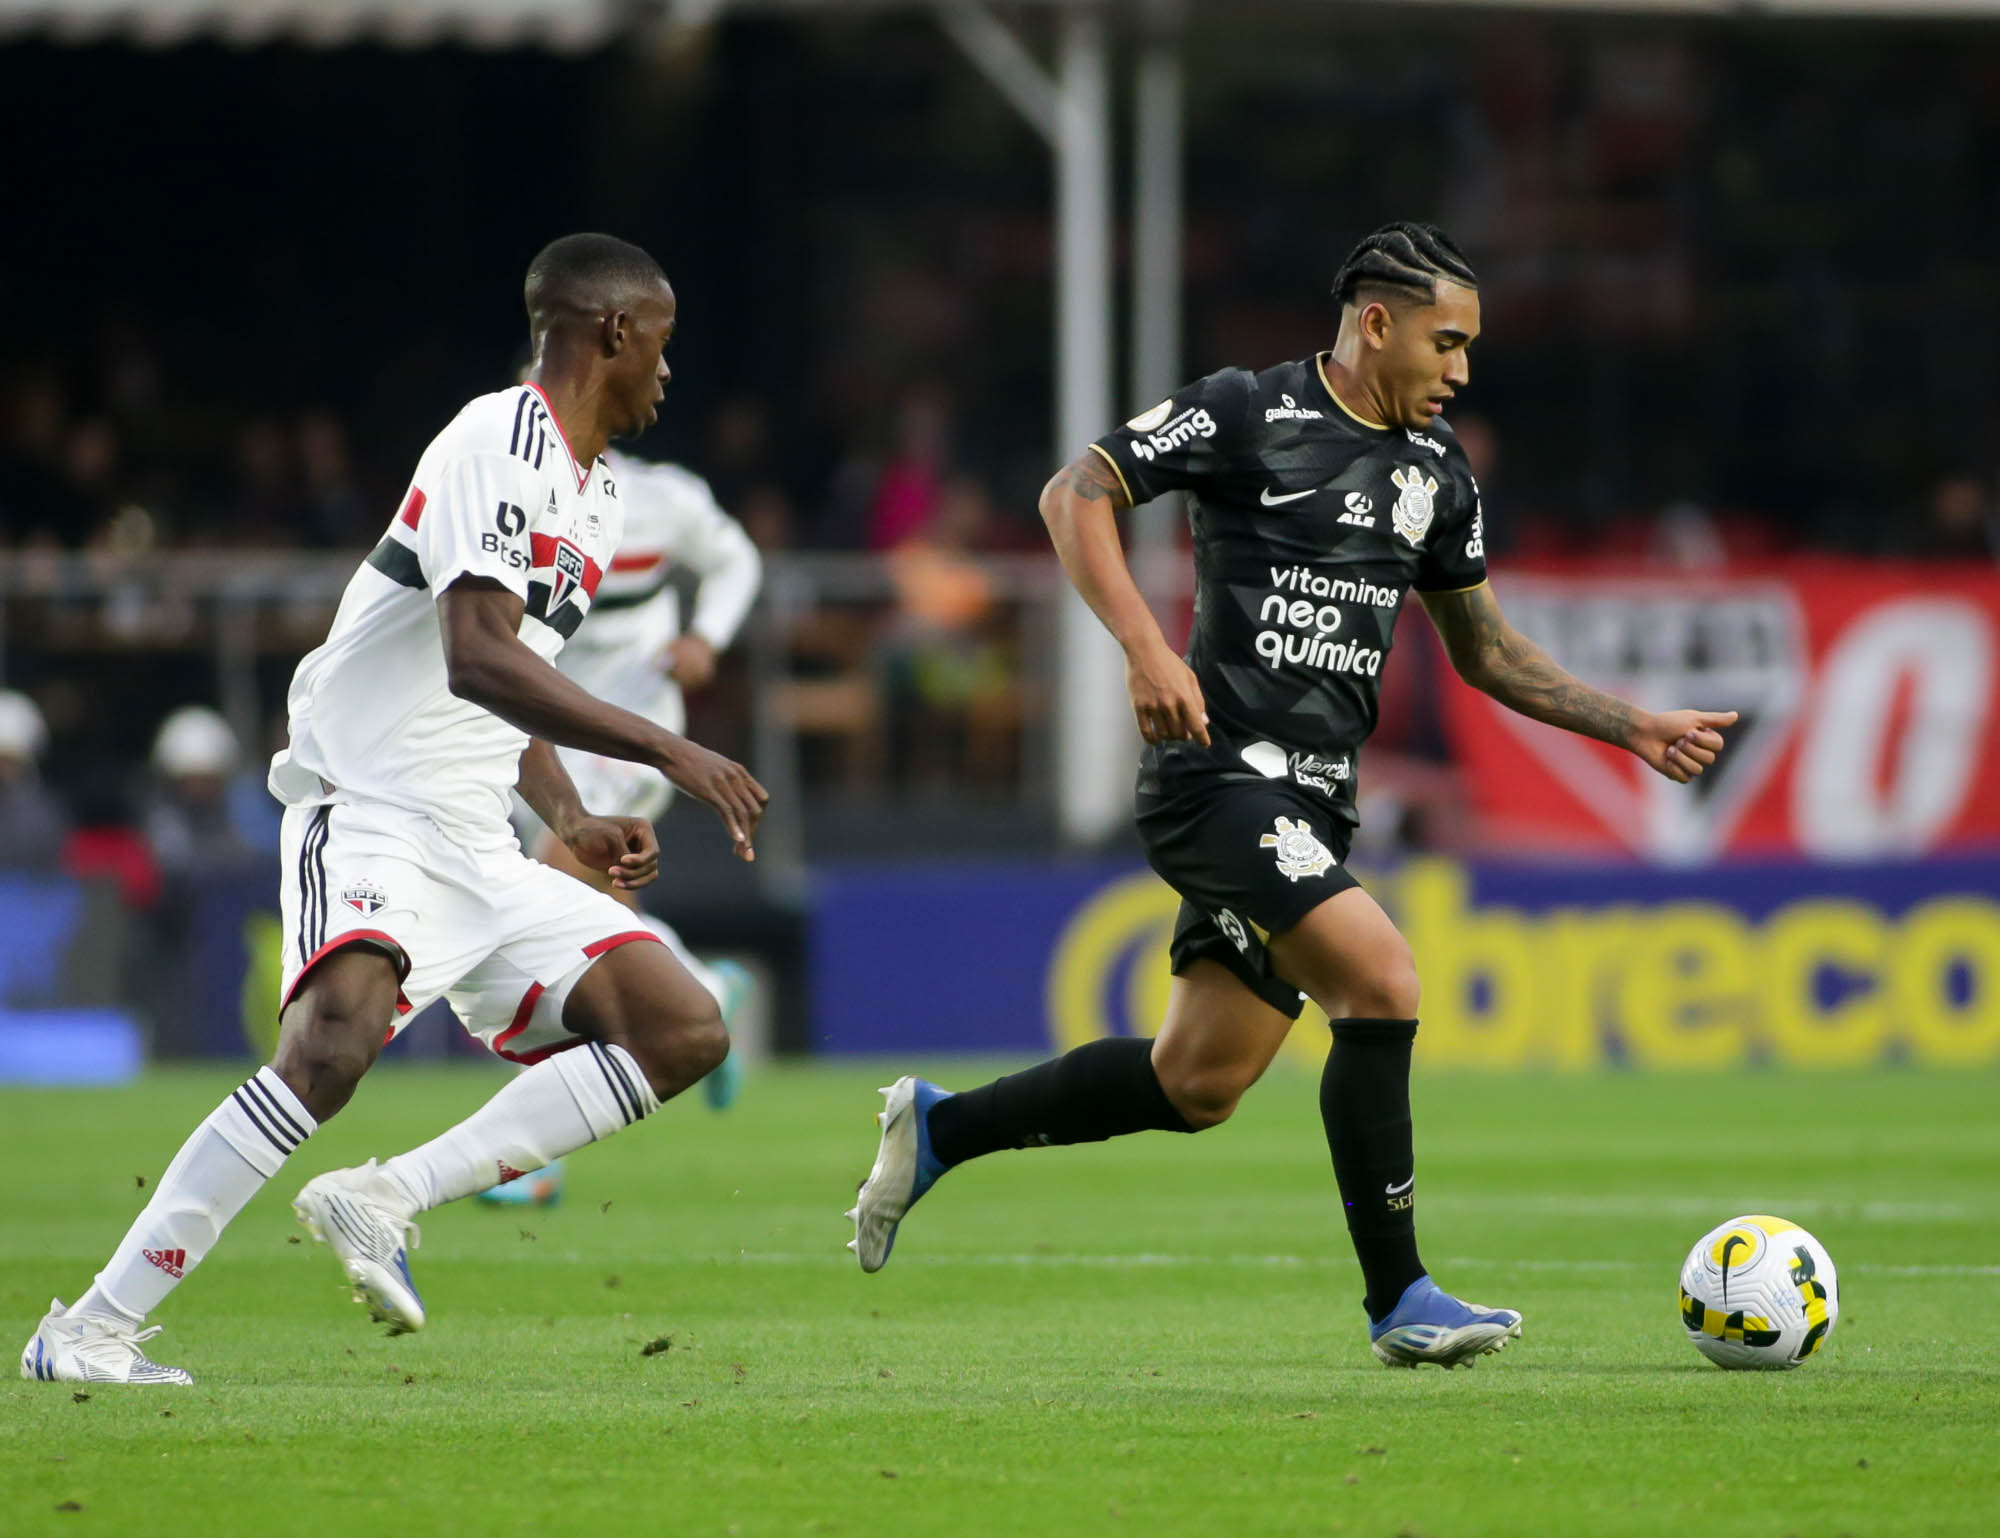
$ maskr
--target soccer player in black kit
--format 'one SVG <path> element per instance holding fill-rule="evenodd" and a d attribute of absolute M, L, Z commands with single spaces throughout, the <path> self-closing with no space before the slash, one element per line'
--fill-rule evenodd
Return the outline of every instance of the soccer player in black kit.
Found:
<path fill-rule="evenodd" d="M 1171 944 L 1172 993 L 1157 1037 L 1099 1039 L 1039 1066 L 957 1095 L 908 1076 L 887 1090 L 880 1151 L 851 1216 L 862 1269 L 879 1270 L 910 1207 L 954 1164 L 1003 1149 L 1090 1142 L 1150 1129 L 1191 1132 L 1221 1123 L 1271 1062 L 1309 994 L 1333 1022 L 1320 1104 L 1338 1188 L 1364 1279 L 1373 1352 L 1388 1366 L 1468 1364 L 1520 1334 L 1520 1314 L 1460 1302 L 1430 1280 L 1416 1249 L 1409 1071 L 1418 1010 L 1418 973 L 1407 942 L 1342 864 L 1355 824 L 1356 753 L 1376 722 L 1379 681 L 1406 592 L 1416 590 L 1461 677 L 1527 717 L 1624 747 L 1680 783 L 1712 764 L 1735 713 L 1650 713 L 1582 684 L 1506 623 L 1487 584 L 1479 490 L 1442 410 L 1469 381 L 1467 354 L 1481 327 L 1476 277 L 1450 239 L 1432 225 L 1396 223 L 1373 232 L 1350 253 L 1333 287 L 1341 319 L 1332 351 L 1256 373 L 1224 368 L 1095 442 L 1048 484 L 1040 506 L 1068 576 L 1126 651 L 1128 687 L 1143 742 L 1136 818 L 1150 864 L 1183 898 Z M 1189 493 L 1197 580 L 1195 623 L 1185 662 L 1171 650 L 1127 571 L 1114 514 L 1172 489 Z"/>

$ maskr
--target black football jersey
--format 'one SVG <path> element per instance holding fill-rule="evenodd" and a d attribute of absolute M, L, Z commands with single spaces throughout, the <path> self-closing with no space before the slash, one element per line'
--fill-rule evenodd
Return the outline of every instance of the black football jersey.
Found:
<path fill-rule="evenodd" d="M 1422 432 L 1373 424 L 1348 411 L 1331 392 L 1323 355 L 1254 373 L 1233 367 L 1205 377 L 1092 445 L 1115 468 L 1135 505 L 1174 489 L 1188 493 L 1196 575 L 1195 616 L 1186 658 L 1205 694 L 1212 745 L 1148 745 L 1141 764 L 1140 791 L 1168 795 L 1194 775 L 1283 777 L 1325 796 L 1337 814 L 1352 822 L 1357 752 L 1377 720 L 1380 679 L 1407 592 L 1469 589 L 1486 580 L 1480 496 L 1465 455 L 1442 418 Z"/>

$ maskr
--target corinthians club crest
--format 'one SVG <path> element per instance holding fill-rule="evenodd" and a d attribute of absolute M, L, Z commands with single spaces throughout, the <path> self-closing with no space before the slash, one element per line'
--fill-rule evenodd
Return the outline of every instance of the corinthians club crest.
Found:
<path fill-rule="evenodd" d="M 1276 832 L 1262 835 L 1259 842 L 1261 848 L 1274 850 L 1279 872 L 1295 883 L 1303 877 L 1318 877 L 1336 862 L 1332 853 L 1314 834 L 1307 823 L 1279 816 L 1275 820 Z"/>
<path fill-rule="evenodd" d="M 1412 546 L 1419 546 L 1433 519 L 1435 494 L 1438 489 L 1438 482 L 1414 466 L 1392 472 L 1391 480 L 1400 490 L 1392 511 L 1393 526 L 1396 532 L 1406 538 Z"/>

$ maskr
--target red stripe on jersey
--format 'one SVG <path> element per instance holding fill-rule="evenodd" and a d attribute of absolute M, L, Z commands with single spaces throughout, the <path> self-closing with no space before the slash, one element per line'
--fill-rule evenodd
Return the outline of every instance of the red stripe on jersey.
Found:
<path fill-rule="evenodd" d="M 668 558 L 666 551 L 621 553 L 612 560 L 609 570 L 614 573 L 647 570 L 664 563 Z"/>
<path fill-rule="evenodd" d="M 648 930 L 622 932 L 603 938 L 583 947 L 585 957 L 595 958 L 613 949 L 629 943 L 644 941 L 662 942 L 659 936 Z"/>
<path fill-rule="evenodd" d="M 554 567 L 556 560 L 556 550 L 559 544 L 570 543 L 555 536 L 534 532 L 531 536 L 531 551 L 534 564 L 537 568 Z M 596 561 L 586 556 L 582 585 L 587 595 L 593 598 L 604 573 Z"/>
<path fill-rule="evenodd" d="M 418 487 L 412 486 L 399 515 L 400 520 L 413 530 L 417 529 L 426 504 L 425 494 Z"/>
<path fill-rule="evenodd" d="M 545 393 L 538 384 L 530 381 L 525 385 L 540 398 L 550 420 L 553 425 L 569 459 L 580 491 L 587 482 L 588 472 L 579 468 L 573 451 L 570 447 L 566 432 Z"/>

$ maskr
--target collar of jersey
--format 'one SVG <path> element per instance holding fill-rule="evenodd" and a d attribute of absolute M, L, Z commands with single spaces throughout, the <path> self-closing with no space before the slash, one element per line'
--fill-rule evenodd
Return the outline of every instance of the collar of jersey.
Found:
<path fill-rule="evenodd" d="M 1360 425 L 1374 431 L 1387 432 L 1392 430 L 1388 425 L 1371 420 L 1354 411 L 1335 392 L 1325 372 L 1325 365 L 1330 354 L 1323 352 L 1315 356 L 1315 371 L 1324 389 L 1342 413 Z"/>
<path fill-rule="evenodd" d="M 576 477 L 578 489 L 582 490 L 588 479 L 588 472 L 579 468 L 574 454 L 569 445 L 566 432 L 549 399 L 540 386 L 532 381 L 527 381 L 524 386 L 533 391 L 540 399 L 558 435 Z"/>

